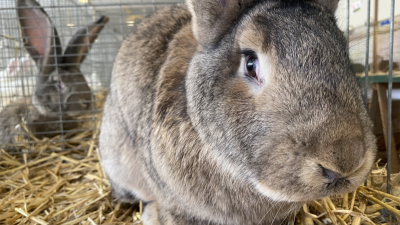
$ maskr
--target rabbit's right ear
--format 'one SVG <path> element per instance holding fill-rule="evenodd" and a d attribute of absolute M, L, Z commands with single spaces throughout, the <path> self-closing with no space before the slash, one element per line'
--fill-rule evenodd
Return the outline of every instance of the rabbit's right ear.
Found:
<path fill-rule="evenodd" d="M 79 29 L 74 35 L 69 42 L 63 54 L 63 67 L 69 68 L 73 67 L 80 68 L 80 64 L 83 62 L 91 47 L 106 24 L 109 20 L 109 16 L 101 16 L 99 19 L 86 27 Z"/>
<path fill-rule="evenodd" d="M 21 28 L 21 31 L 25 47 L 35 62 L 41 74 L 50 74 L 56 67 L 56 65 L 61 63 L 62 48 L 61 43 L 56 30 L 47 14 L 35 0 L 18 0 L 17 3 L 18 9 L 17 11 Z"/>
<path fill-rule="evenodd" d="M 254 3 L 259 0 L 187 0 L 186 2 L 190 11 L 192 15 L 192 24 L 194 35 L 198 42 L 205 48 L 213 48 L 216 44 L 222 37 L 230 28 L 232 24 L 239 16 L 239 15 Z"/>

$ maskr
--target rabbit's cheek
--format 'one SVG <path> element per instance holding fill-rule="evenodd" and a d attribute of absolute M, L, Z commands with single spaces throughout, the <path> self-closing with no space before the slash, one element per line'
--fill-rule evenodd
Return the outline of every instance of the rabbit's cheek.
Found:
<path fill-rule="evenodd" d="M 36 95 L 33 95 L 32 98 L 32 103 L 35 107 L 41 114 L 44 114 L 48 111 L 44 108 L 46 107 L 44 107 L 39 103 L 38 98 Z"/>
<path fill-rule="evenodd" d="M 68 93 L 64 96 L 63 103 L 64 107 L 67 108 L 67 103 L 68 103 L 70 98 L 73 94 L 72 93 Z"/>
<path fill-rule="evenodd" d="M 254 186 L 260 193 L 269 198 L 275 201 L 298 202 L 307 201 L 322 198 L 328 196 L 334 192 L 334 188 L 326 188 L 328 181 L 324 182 L 324 178 L 322 178 L 320 168 L 314 163 L 315 165 L 308 168 L 301 168 L 295 171 L 293 171 L 287 168 L 281 168 L 281 170 L 286 170 L 289 172 L 284 175 L 280 174 L 275 175 L 271 174 L 269 178 L 265 180 L 253 180 L 252 182 Z M 321 177 L 320 179 L 316 179 L 316 177 Z"/>
<path fill-rule="evenodd" d="M 271 188 L 266 184 L 262 182 L 253 182 L 255 186 L 255 187 L 260 193 L 274 201 L 280 202 L 282 201 L 293 202 L 293 198 L 282 191 L 278 191 Z"/>
<path fill-rule="evenodd" d="M 341 194 L 353 191 L 364 181 L 374 160 L 374 155 L 371 149 L 364 151 L 358 147 L 363 146 L 362 140 L 346 140 L 345 145 L 341 142 L 328 144 L 330 146 L 321 146 L 317 148 L 298 142 L 292 143 L 288 141 L 272 142 L 255 156 L 250 170 L 257 171 L 252 179 L 252 184 L 259 192 L 275 201 L 284 201 L 295 202 L 323 198 L 332 194 Z M 351 160 L 346 163 L 346 158 L 351 158 Z M 297 149 L 293 153 L 290 149 Z M 343 172 L 337 173 L 333 171 L 341 171 Z M 331 152 L 336 154 L 326 154 Z"/>

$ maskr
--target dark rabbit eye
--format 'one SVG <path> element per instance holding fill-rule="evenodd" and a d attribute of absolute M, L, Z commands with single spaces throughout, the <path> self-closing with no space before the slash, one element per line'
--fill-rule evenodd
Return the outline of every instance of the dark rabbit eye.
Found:
<path fill-rule="evenodd" d="M 258 62 L 258 58 L 255 56 L 247 56 L 246 58 L 246 62 L 245 66 L 247 71 L 247 75 L 256 79 L 258 78 L 258 66 L 259 68 Z"/>
<path fill-rule="evenodd" d="M 57 88 L 59 90 L 64 90 L 65 86 L 63 83 L 58 80 L 55 82 L 56 89 Z"/>

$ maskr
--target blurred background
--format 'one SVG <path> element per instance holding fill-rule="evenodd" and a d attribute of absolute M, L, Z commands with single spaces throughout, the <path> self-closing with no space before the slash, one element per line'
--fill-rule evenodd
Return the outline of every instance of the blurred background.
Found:
<path fill-rule="evenodd" d="M 97 91 L 102 87 L 107 88 L 109 84 L 112 66 L 115 57 L 123 40 L 141 20 L 163 6 L 173 4 L 182 3 L 184 0 L 74 0 L 38 0 L 39 3 L 51 18 L 59 33 L 63 46 L 67 44 L 72 35 L 80 28 L 94 21 L 101 15 L 106 15 L 111 18 L 89 53 L 81 68 L 92 90 Z M 24 48 L 20 33 L 15 0 L 0 0 L 0 91 L 0 109 L 10 102 L 26 95 L 31 94 L 36 81 L 36 67 Z"/>
<path fill-rule="evenodd" d="M 101 87 L 108 88 L 113 61 L 122 41 L 141 20 L 165 5 L 184 3 L 184 0 L 115 0 L 111 1 L 105 0 L 37 0 L 51 17 L 59 32 L 64 46 L 76 30 L 95 20 L 100 15 L 106 15 L 110 17 L 110 21 L 105 28 L 82 66 L 82 70 L 93 90 L 97 90 Z M 0 6 L 0 109 L 9 102 L 32 92 L 32 88 L 35 84 L 35 67 L 29 56 L 22 45 L 17 17 L 15 8 L 16 4 L 15 0 L 1 0 Z M 350 56 L 354 63 L 365 66 L 367 7 L 367 0 L 341 0 L 337 12 L 338 23 L 343 31 L 347 33 L 347 5 L 349 5 L 349 42 Z M 389 59 L 390 0 L 371 0 L 370 23 L 369 60 L 371 68 L 375 53 L 378 66 L 374 72 L 382 71 L 386 72 L 388 66 L 384 62 L 379 69 L 379 63 Z M 396 4 L 395 9 L 395 28 L 394 53 L 393 60 L 395 64 L 394 68 L 397 69 L 400 61 L 400 11 L 400 4 Z M 374 27 L 375 15 L 377 15 L 377 32 L 374 34 Z M 376 52 L 372 51 L 375 39 L 376 39 Z M 356 72 L 363 73 L 362 68 L 358 67 Z M 375 13 L 375 2 L 379 4 Z"/>
<path fill-rule="evenodd" d="M 366 39 L 368 15 L 367 10 L 368 0 L 340 0 L 336 15 L 338 19 L 338 23 L 342 30 L 346 33 L 347 21 L 347 6 L 349 1 L 349 44 L 350 56 L 354 63 L 365 64 Z M 378 66 L 377 71 L 385 71 L 388 69 L 383 65 L 379 69 L 379 62 L 389 59 L 389 49 L 390 13 L 391 1 L 387 0 L 370 0 L 371 5 L 369 18 L 370 22 L 370 39 L 369 44 L 370 48 L 369 57 L 369 61 L 372 65 L 374 53 L 373 50 L 373 45 L 376 38 L 376 54 Z M 395 30 L 394 35 L 394 51 L 393 60 L 398 64 L 400 61 L 400 4 L 395 4 L 395 21 L 394 26 Z M 377 32 L 374 34 L 374 23 L 377 22 Z"/>

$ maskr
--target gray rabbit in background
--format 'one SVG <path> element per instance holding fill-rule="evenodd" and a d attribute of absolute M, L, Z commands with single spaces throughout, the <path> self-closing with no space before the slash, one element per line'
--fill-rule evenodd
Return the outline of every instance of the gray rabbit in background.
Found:
<path fill-rule="evenodd" d="M 37 2 L 33 0 L 17 0 L 18 11 L 17 11 L 21 28 L 21 33 L 24 40 L 24 44 L 26 49 L 35 62 L 39 72 L 37 76 L 37 83 L 33 95 L 29 98 L 22 98 L 4 107 L 0 114 L 0 144 L 6 145 L 14 142 L 15 126 L 25 120 L 31 133 L 36 133 L 36 137 L 51 136 L 55 136 L 59 130 L 70 130 L 75 128 L 78 124 L 72 118 L 91 109 L 92 96 L 91 91 L 83 75 L 80 70 L 80 66 L 97 37 L 102 30 L 109 19 L 107 16 L 101 16 L 98 20 L 91 24 L 78 30 L 71 39 L 63 52 L 60 40 L 56 29 L 52 23 L 50 18 Z"/>
<path fill-rule="evenodd" d="M 111 182 L 115 196 L 126 202 L 145 201 L 143 224 L 179 225 L 198 224 L 281 224 L 285 218 L 300 207 L 304 202 L 353 191 L 365 180 L 374 161 L 376 149 L 372 126 L 362 95 L 362 91 L 351 66 L 346 50 L 346 41 L 342 31 L 338 28 L 334 14 L 339 0 L 186 0 L 187 7 L 168 7 L 141 23 L 123 43 L 114 65 L 111 84 L 104 111 L 100 137 L 101 163 Z"/>

